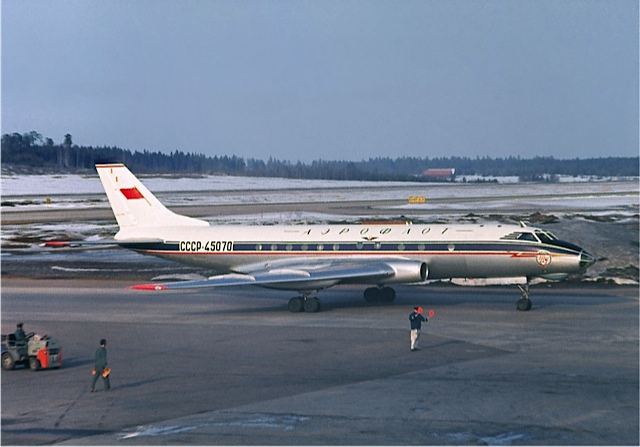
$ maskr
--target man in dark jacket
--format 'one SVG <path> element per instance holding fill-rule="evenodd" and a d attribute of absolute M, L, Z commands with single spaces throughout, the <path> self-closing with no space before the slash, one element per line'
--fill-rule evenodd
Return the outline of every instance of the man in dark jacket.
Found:
<path fill-rule="evenodd" d="M 102 374 L 107 367 L 107 359 L 106 340 L 102 339 L 100 342 L 100 347 L 96 350 L 95 357 L 95 362 L 91 386 L 90 391 L 93 392 L 95 391 L 95 385 L 99 377 L 102 376 L 103 378 L 105 392 L 110 390 L 110 382 L 108 374 Z"/>
<path fill-rule="evenodd" d="M 24 342 L 26 339 L 26 335 L 23 329 L 23 323 L 18 323 L 16 327 L 16 330 L 14 334 L 16 339 L 16 342 Z"/>
<path fill-rule="evenodd" d="M 15 343 L 17 351 L 20 356 L 28 356 L 28 342 L 27 337 L 23 329 L 23 323 L 17 323 L 16 330 L 14 333 L 15 339 Z"/>
<path fill-rule="evenodd" d="M 411 344 L 411 351 L 418 351 L 418 341 L 420 336 L 421 326 L 422 322 L 428 321 L 422 314 L 423 309 L 421 307 L 415 306 L 413 312 L 409 316 L 411 327 L 411 338 L 410 336 Z"/>

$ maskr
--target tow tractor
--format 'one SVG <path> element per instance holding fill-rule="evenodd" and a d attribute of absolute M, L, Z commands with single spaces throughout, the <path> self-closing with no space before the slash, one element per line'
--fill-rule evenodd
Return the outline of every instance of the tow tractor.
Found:
<path fill-rule="evenodd" d="M 28 367 L 34 371 L 41 369 L 58 368 L 62 366 L 62 348 L 58 340 L 54 339 L 47 335 L 42 336 L 32 333 L 28 333 L 25 340 L 17 341 L 14 334 L 6 334 L 1 335 L 1 366 L 3 370 L 13 370 L 16 365 L 22 364 L 26 368 Z"/>

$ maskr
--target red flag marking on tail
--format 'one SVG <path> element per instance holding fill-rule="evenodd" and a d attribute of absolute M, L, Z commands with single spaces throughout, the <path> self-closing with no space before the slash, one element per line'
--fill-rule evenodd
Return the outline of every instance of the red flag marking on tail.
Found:
<path fill-rule="evenodd" d="M 144 199 L 144 197 L 140 191 L 135 187 L 131 188 L 124 188 L 120 189 L 121 193 L 125 196 L 125 198 L 129 200 L 134 199 Z"/>

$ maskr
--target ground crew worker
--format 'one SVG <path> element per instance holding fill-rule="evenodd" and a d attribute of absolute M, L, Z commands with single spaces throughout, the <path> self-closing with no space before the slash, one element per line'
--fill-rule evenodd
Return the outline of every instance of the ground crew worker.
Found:
<path fill-rule="evenodd" d="M 25 356 L 28 354 L 28 350 L 27 343 L 28 345 L 27 337 L 23 329 L 23 323 L 17 323 L 15 334 L 14 332 L 15 340 L 15 344 L 17 351 L 20 356 Z"/>
<path fill-rule="evenodd" d="M 107 359 L 106 340 L 101 338 L 100 343 L 100 347 L 96 350 L 95 357 L 95 363 L 93 373 L 92 381 L 90 391 L 93 392 L 95 391 L 95 385 L 98 379 L 101 375 L 103 378 L 105 392 L 110 390 L 110 384 L 109 375 L 103 375 L 104 370 L 107 368 Z"/>
<path fill-rule="evenodd" d="M 23 330 L 23 322 L 22 324 L 21 322 L 17 324 L 17 328 L 14 334 L 17 342 L 25 341 L 26 340 L 26 336 L 24 331 Z"/>
<path fill-rule="evenodd" d="M 409 316 L 411 328 L 410 338 L 411 342 L 411 351 L 419 351 L 418 342 L 420 335 L 422 321 L 428 321 L 422 314 L 423 309 L 421 307 L 415 306 L 413 312 Z"/>

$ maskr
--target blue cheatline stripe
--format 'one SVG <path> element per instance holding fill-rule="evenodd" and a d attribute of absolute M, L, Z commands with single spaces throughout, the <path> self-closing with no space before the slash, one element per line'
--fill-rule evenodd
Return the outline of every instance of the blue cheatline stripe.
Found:
<path fill-rule="evenodd" d="M 342 253 L 355 254 L 366 253 L 376 254 L 381 252 L 399 254 L 406 253 L 418 254 L 422 253 L 437 254 L 488 254 L 537 253 L 541 250 L 546 250 L 553 254 L 565 254 L 576 255 L 577 251 L 551 245 L 489 242 L 485 243 L 473 242 L 469 243 L 465 242 L 412 242 L 408 243 L 400 242 L 327 243 L 322 241 L 306 242 L 245 242 L 233 244 L 233 249 L 228 251 L 204 250 L 181 251 L 179 242 L 161 243 L 157 242 L 141 243 L 118 243 L 124 248 L 148 252 L 172 254 L 215 254 L 220 255 L 268 253 L 304 253 L 308 254 L 329 253 Z"/>

